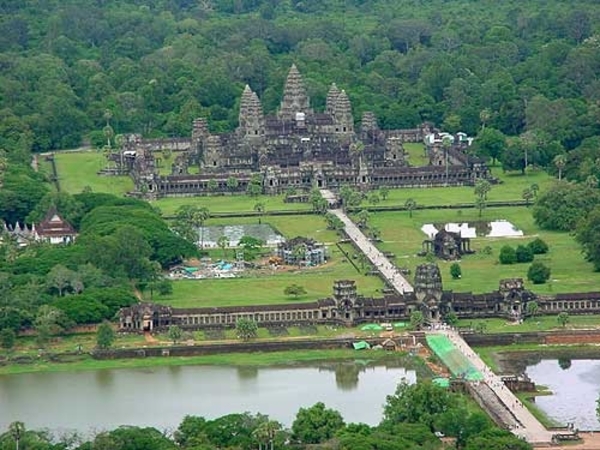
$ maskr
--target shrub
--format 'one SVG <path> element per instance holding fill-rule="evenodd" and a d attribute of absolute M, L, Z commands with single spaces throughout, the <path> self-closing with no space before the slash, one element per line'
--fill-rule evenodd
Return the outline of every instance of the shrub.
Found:
<path fill-rule="evenodd" d="M 450 267 L 450 274 L 453 279 L 460 279 L 462 275 L 462 271 L 460 265 L 457 263 L 453 263 Z"/>
<path fill-rule="evenodd" d="M 534 254 L 532 250 L 527 246 L 523 245 L 519 245 L 516 249 L 516 259 L 518 263 L 525 263 L 532 262 L 534 258 Z"/>
<path fill-rule="evenodd" d="M 534 255 L 541 254 L 545 254 L 549 251 L 549 247 L 545 241 L 540 238 L 536 238 L 535 240 L 530 242 L 528 245 L 529 249 L 533 252 Z"/>
<path fill-rule="evenodd" d="M 535 284 L 544 284 L 550 277 L 551 272 L 550 268 L 545 265 L 539 261 L 534 261 L 528 269 L 527 278 Z"/>
<path fill-rule="evenodd" d="M 508 245 L 506 245 L 501 248 L 499 256 L 499 260 L 501 264 L 507 265 L 509 264 L 513 264 L 517 262 L 517 257 L 516 252 L 514 248 Z"/>

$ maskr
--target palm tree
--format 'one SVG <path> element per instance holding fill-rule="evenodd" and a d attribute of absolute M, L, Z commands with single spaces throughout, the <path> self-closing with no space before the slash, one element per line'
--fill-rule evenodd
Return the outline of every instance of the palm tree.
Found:
<path fill-rule="evenodd" d="M 9 432 L 15 441 L 16 446 L 16 450 L 19 450 L 19 447 L 20 441 L 22 437 L 25 432 L 25 428 L 24 423 L 19 421 L 14 421 L 16 422 L 12 422 L 9 426 Z"/>
<path fill-rule="evenodd" d="M 487 108 L 483 108 L 485 109 L 481 110 L 479 115 L 481 123 L 481 130 L 484 130 L 488 121 L 490 120 L 491 114 L 490 110 Z"/>
<path fill-rule="evenodd" d="M 256 211 L 259 215 L 259 224 L 263 223 L 262 222 L 262 217 L 264 214 L 266 210 L 266 207 L 264 202 L 257 202 L 254 206 L 254 211 Z"/>
<path fill-rule="evenodd" d="M 228 237 L 224 235 L 223 235 L 219 237 L 217 241 L 217 245 L 222 249 L 223 253 L 223 259 L 227 258 L 226 257 L 226 248 L 230 245 L 230 241 Z"/>
<path fill-rule="evenodd" d="M 413 212 L 417 207 L 417 201 L 412 198 L 408 198 L 410 199 L 407 199 L 404 206 L 405 208 L 409 213 L 409 217 L 412 218 Z"/>
<path fill-rule="evenodd" d="M 534 194 L 531 188 L 525 188 L 522 193 L 522 197 L 526 202 L 526 206 L 528 207 L 532 198 L 534 198 Z"/>
<path fill-rule="evenodd" d="M 558 178 L 560 182 L 562 179 L 562 171 L 564 168 L 566 164 L 566 156 L 563 154 L 558 154 L 560 155 L 556 155 L 553 161 L 558 170 Z"/>
<path fill-rule="evenodd" d="M 539 186 L 537 183 L 533 183 L 532 185 L 531 183 L 530 189 L 533 194 L 536 199 L 539 191 Z"/>

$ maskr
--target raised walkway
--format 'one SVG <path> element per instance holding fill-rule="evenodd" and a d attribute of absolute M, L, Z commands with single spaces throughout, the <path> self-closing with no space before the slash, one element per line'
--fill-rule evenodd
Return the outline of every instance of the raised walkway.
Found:
<path fill-rule="evenodd" d="M 404 277 L 400 272 L 376 246 L 372 244 L 369 240 L 341 209 L 330 209 L 329 212 L 339 218 L 344 224 L 345 228 L 344 230 L 346 234 L 360 250 L 366 256 L 388 284 L 394 288 L 396 292 L 400 294 L 413 292 L 414 290 L 412 286 Z M 336 203 L 336 196 L 330 191 L 324 189 L 320 191 L 323 198 L 331 205 Z"/>
<path fill-rule="evenodd" d="M 529 443 L 538 445 L 551 444 L 554 433 L 546 429 L 521 402 L 505 385 L 501 378 L 493 372 L 470 347 L 456 330 L 434 330 L 427 334 L 444 335 L 469 362 L 471 366 L 481 373 L 481 379 L 466 379 L 474 396 L 478 397 L 490 414 L 499 422 L 514 434 L 524 439 Z"/>

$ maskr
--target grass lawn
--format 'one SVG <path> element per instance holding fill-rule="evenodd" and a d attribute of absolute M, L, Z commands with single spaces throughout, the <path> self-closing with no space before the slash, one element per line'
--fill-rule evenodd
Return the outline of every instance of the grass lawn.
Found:
<path fill-rule="evenodd" d="M 474 188 L 470 186 L 455 187 L 412 188 L 400 189 L 390 189 L 388 199 L 380 201 L 382 206 L 391 205 L 404 205 L 405 201 L 410 198 L 414 199 L 418 205 L 439 205 L 463 203 L 473 203 L 475 199 Z M 494 175 L 501 180 L 501 184 L 493 185 L 487 200 L 496 201 L 522 200 L 522 191 L 535 183 L 539 186 L 539 195 L 551 186 L 555 179 L 542 171 L 529 171 L 524 175 L 514 173 L 504 174 L 500 168 L 494 167 L 492 171 Z"/>
<path fill-rule="evenodd" d="M 279 365 L 290 365 L 329 360 L 347 360 L 358 359 L 357 351 L 349 349 L 333 349 L 329 350 L 299 350 L 272 352 L 230 353 L 212 355 L 185 357 L 151 357 L 145 358 L 96 360 L 87 355 L 83 355 L 79 361 L 55 363 L 41 361 L 31 364 L 14 364 L 0 367 L 0 375 L 34 372 L 63 372 L 68 371 L 131 368 L 150 368 L 164 366 L 202 365 L 268 366 Z M 406 359 L 405 355 L 374 351 L 368 353 L 368 360 Z M 361 359 L 367 359 L 362 352 Z M 415 365 L 419 364 L 415 358 Z"/>
<path fill-rule="evenodd" d="M 480 319 L 463 319 L 458 321 L 458 327 L 466 327 L 470 326 L 476 328 L 478 323 L 485 323 L 485 333 L 513 333 L 543 331 L 563 329 L 557 320 L 557 315 L 549 316 L 538 316 L 526 320 L 519 324 L 498 318 Z M 569 322 L 564 329 L 583 329 L 596 328 L 600 327 L 600 315 L 573 315 L 569 317 Z"/>
<path fill-rule="evenodd" d="M 319 215 L 299 215 L 297 216 L 266 216 L 262 218 L 262 223 L 271 225 L 274 229 L 278 231 L 286 238 L 293 238 L 297 236 L 310 237 L 320 242 L 333 243 L 339 240 L 338 235 L 332 230 L 328 230 L 323 216 Z M 235 218 L 218 218 L 207 220 L 207 226 L 220 225 L 258 224 L 258 217 L 237 217 Z"/>
<path fill-rule="evenodd" d="M 193 197 L 178 197 L 162 198 L 150 203 L 159 208 L 163 215 L 169 216 L 173 216 L 178 208 L 183 205 L 193 205 L 208 208 L 210 212 L 216 213 L 229 212 L 254 212 L 254 206 L 260 202 L 264 204 L 267 213 L 274 210 L 284 211 L 295 210 L 302 210 L 311 211 L 312 205 L 305 203 L 284 203 L 284 195 L 273 196 L 263 195 L 254 198 L 247 195 L 239 195 L 207 196 Z"/>
<path fill-rule="evenodd" d="M 101 176 L 97 175 L 98 171 L 105 167 L 106 163 L 106 159 L 102 152 L 91 150 L 90 151 L 72 152 L 55 152 L 55 159 L 60 187 L 62 191 L 74 194 L 82 192 L 85 186 L 89 186 L 93 192 L 104 192 L 120 196 L 133 189 L 133 182 L 130 177 L 126 176 L 117 177 L 113 176 Z"/>
<path fill-rule="evenodd" d="M 488 221 L 503 219 L 508 220 L 525 233 L 525 238 L 476 238 L 471 240 L 471 248 L 477 252 L 473 255 L 467 255 L 460 262 L 462 270 L 462 278 L 454 281 L 449 274 L 449 268 L 452 262 L 436 260 L 441 269 L 445 289 L 461 292 L 471 291 L 476 293 L 489 292 L 497 289 L 499 280 L 505 278 L 520 277 L 526 280 L 529 264 L 499 265 L 498 260 L 499 249 L 505 245 L 515 246 L 526 243 L 539 236 L 548 243 L 550 250 L 549 254 L 535 256 L 551 268 L 552 272 L 550 281 L 542 285 L 527 284 L 528 288 L 539 294 L 550 294 L 560 292 L 588 292 L 598 290 L 600 285 L 600 273 L 594 272 L 592 265 L 583 259 L 578 245 L 569 233 L 550 232 L 541 230 L 534 224 L 530 209 L 516 207 L 512 208 L 490 208 L 484 211 L 481 219 Z M 396 265 L 414 270 L 418 264 L 426 262 L 426 258 L 415 256 L 422 248 L 421 243 L 427 237 L 420 229 L 423 224 L 441 222 L 463 222 L 480 220 L 476 210 L 424 210 L 415 211 L 412 218 L 405 212 L 379 212 L 371 215 L 370 223 L 381 230 L 383 243 L 379 245 L 380 249 L 396 253 Z M 487 246 L 491 247 L 492 255 L 485 255 L 481 250 Z"/>
<path fill-rule="evenodd" d="M 358 290 L 361 294 L 379 296 L 378 291 L 384 286 L 379 277 L 360 275 L 342 256 L 336 248 L 330 250 L 333 261 L 325 267 L 312 269 L 304 269 L 292 272 L 282 273 L 275 272 L 271 275 L 242 278 L 224 279 L 182 280 L 173 282 L 173 291 L 171 295 L 154 298 L 159 303 L 179 307 L 201 307 L 236 306 L 306 302 L 328 297 L 332 294 L 333 281 L 339 279 L 356 279 Z M 303 286 L 308 293 L 297 298 L 285 296 L 283 292 L 286 287 L 294 283 Z"/>

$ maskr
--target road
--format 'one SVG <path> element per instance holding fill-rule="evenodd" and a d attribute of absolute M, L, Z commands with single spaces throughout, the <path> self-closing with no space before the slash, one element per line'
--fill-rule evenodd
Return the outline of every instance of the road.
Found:
<path fill-rule="evenodd" d="M 440 330 L 432 332 L 445 334 L 450 340 L 471 363 L 477 369 L 482 373 L 484 377 L 483 381 L 494 394 L 496 398 L 494 400 L 501 403 L 505 409 L 511 413 L 510 417 L 503 411 L 497 411 L 497 405 L 495 410 L 503 419 L 510 422 L 505 424 L 513 434 L 523 438 L 528 442 L 532 444 L 538 444 L 551 443 L 553 434 L 544 427 L 521 402 L 506 386 L 499 376 L 496 375 L 470 347 L 464 340 L 457 331 L 451 330 Z M 490 399 L 491 407 L 495 407 Z M 479 383 L 477 381 L 469 383 Z"/>
<path fill-rule="evenodd" d="M 378 250 L 362 232 L 341 209 L 330 209 L 329 212 L 339 218 L 345 225 L 345 233 L 353 242 L 356 246 L 369 260 L 372 264 L 379 272 L 386 282 L 396 290 L 398 294 L 410 293 L 414 291 L 412 286 L 389 259 L 384 256 L 382 252 Z M 334 204 L 336 200 L 335 194 L 328 190 L 324 189 L 320 191 L 323 198 L 327 200 L 330 204 Z"/>

